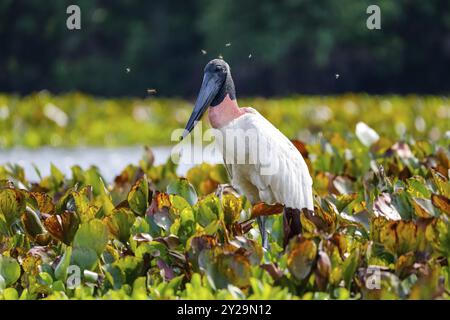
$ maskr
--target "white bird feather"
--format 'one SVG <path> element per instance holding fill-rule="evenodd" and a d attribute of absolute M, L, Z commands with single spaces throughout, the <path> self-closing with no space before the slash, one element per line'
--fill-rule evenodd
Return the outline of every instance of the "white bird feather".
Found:
<path fill-rule="evenodd" d="M 245 108 L 246 113 L 235 119 L 219 129 L 223 140 L 216 137 L 216 142 L 223 155 L 226 166 L 234 187 L 248 198 L 252 204 L 262 201 L 269 204 L 274 203 L 280 203 L 289 208 L 300 209 L 306 208 L 313 211 L 312 180 L 305 162 L 301 154 L 286 136 L 285 136 L 258 112 L 252 108 Z M 260 157 L 255 157 L 254 152 L 249 143 L 248 138 L 245 142 L 245 155 L 246 163 L 237 163 L 236 152 L 227 148 L 226 139 L 233 130 L 251 131 L 256 134 L 258 141 L 258 147 L 268 151 L 266 155 L 272 164 L 279 164 L 271 174 L 263 174 L 262 168 L 268 163 Z"/>

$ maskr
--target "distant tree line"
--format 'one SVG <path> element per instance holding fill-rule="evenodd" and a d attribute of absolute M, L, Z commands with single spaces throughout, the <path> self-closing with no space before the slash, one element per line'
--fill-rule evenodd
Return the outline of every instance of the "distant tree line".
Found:
<path fill-rule="evenodd" d="M 0 91 L 24 94 L 43 89 L 58 92 L 78 90 L 102 96 L 145 96 L 148 89 L 155 89 L 160 96 L 194 97 L 201 81 L 203 67 L 207 61 L 220 55 L 231 64 L 239 95 L 279 96 L 296 93 L 318 94 L 350 91 L 376 93 L 450 93 L 450 0 L 279 0 L 243 0 L 239 1 L 211 0 L 178 1 L 170 0 L 75 0 L 71 1 L 13 0 L 1 0 L 0 5 Z M 69 31 L 66 26 L 66 7 L 76 3 L 81 9 L 81 30 Z M 381 30 L 366 29 L 367 7 L 376 3 L 381 9 Z"/>

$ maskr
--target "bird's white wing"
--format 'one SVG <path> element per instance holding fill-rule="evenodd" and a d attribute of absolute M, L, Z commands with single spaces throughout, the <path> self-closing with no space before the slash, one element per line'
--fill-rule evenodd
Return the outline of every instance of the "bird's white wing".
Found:
<path fill-rule="evenodd" d="M 255 110 L 251 108 L 247 108 L 248 114 L 240 117 L 232 124 L 233 128 L 237 128 L 245 130 L 251 130 L 257 134 L 258 156 L 254 165 L 232 165 L 234 174 L 239 174 L 243 175 L 258 189 L 260 200 L 268 203 L 275 202 L 281 203 L 291 208 L 301 209 L 306 208 L 313 211 L 312 181 L 308 168 L 301 154 L 289 140 L 274 126 Z M 253 148 L 246 146 L 247 158 L 255 157 Z"/>

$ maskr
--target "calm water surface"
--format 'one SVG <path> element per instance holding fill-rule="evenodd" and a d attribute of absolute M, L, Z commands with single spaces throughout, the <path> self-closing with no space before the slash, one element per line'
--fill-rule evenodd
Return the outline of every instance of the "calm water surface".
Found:
<path fill-rule="evenodd" d="M 9 163 L 15 163 L 24 167 L 26 176 L 28 180 L 34 181 L 38 180 L 38 176 L 34 169 L 33 164 L 38 168 L 43 176 L 50 175 L 50 163 L 55 164 L 66 176 L 71 176 L 71 166 L 78 165 L 85 169 L 93 165 L 97 166 L 106 180 L 110 182 L 129 164 L 133 164 L 137 165 L 142 157 L 144 152 L 142 147 L 137 146 L 135 147 L 107 148 L 73 148 L 69 149 L 63 148 L 52 148 L 48 147 L 36 149 L 17 148 L 0 150 L 0 166 Z M 155 158 L 155 165 L 164 164 L 170 156 L 172 147 L 152 147 Z M 181 176 L 185 174 L 194 164 L 182 156 L 177 172 Z M 218 163 L 221 159 L 217 156 L 205 154 L 202 159 L 206 162 L 213 163 Z M 196 152 L 201 152 L 203 149 L 197 149 Z"/>

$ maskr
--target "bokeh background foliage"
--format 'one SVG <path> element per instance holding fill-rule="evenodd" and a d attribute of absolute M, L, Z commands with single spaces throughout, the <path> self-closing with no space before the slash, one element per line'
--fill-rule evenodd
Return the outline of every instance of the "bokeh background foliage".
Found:
<path fill-rule="evenodd" d="M 422 1 L 418 0 L 367 0 L 315 1 L 309 0 L 183 1 L 165 0 L 139 1 L 99 0 L 54 1 L 43 4 L 40 0 L 3 0 L 0 4 L 0 91 L 17 92 L 24 94 L 43 89 L 55 92 L 79 90 L 97 95 L 115 96 L 119 95 L 144 96 L 148 87 L 156 88 L 161 96 L 191 97 L 196 94 L 201 77 L 200 72 L 207 61 L 220 55 L 230 62 L 238 85 L 238 93 L 244 95 L 283 95 L 295 93 L 323 93 L 357 91 L 376 93 L 449 93 L 450 74 L 444 66 L 450 65 L 450 3 L 445 0 Z M 66 9 L 69 4 L 80 5 L 82 13 L 82 31 L 69 31 L 66 27 Z M 373 31 L 366 29 L 366 9 L 371 3 L 381 7 L 382 31 Z M 335 78 L 335 73 L 341 75 L 338 82 Z M 204 56 L 200 50 L 208 51 Z"/>
<path fill-rule="evenodd" d="M 169 99 L 150 97 L 145 99 L 129 98 L 98 98 L 80 93 L 53 95 L 44 91 L 26 96 L 0 94 L 0 147 L 8 147 L 21 146 L 35 148 L 41 146 L 68 147 L 81 146 L 119 146 L 148 144 L 152 146 L 173 144 L 171 137 L 173 130 L 183 128 L 188 119 L 193 107 L 190 101 L 179 99 Z M 322 136 L 329 137 L 339 132 L 346 139 L 358 121 L 362 121 L 374 128 L 383 136 L 394 140 L 412 137 L 416 139 L 428 139 L 432 142 L 445 141 L 450 121 L 450 103 L 447 97 L 410 95 L 406 96 L 389 95 L 377 96 L 362 94 L 348 94 L 336 96 L 296 96 L 270 99 L 260 98 L 247 98 L 238 100 L 241 106 L 252 106 L 266 117 L 290 139 L 296 138 L 311 144 Z M 203 123 L 203 130 L 209 127 L 206 119 Z"/>

